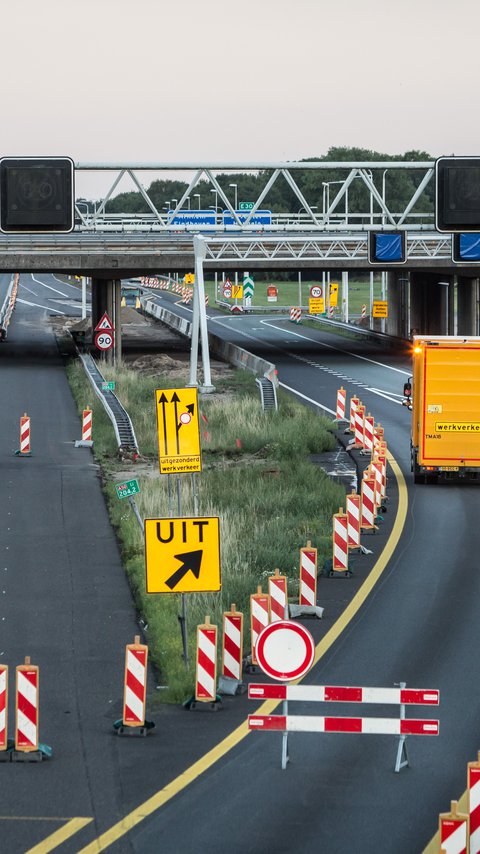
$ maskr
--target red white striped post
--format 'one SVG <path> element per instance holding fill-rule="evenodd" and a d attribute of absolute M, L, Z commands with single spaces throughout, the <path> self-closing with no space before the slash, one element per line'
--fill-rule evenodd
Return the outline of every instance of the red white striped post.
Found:
<path fill-rule="evenodd" d="M 274 576 L 269 576 L 268 583 L 271 610 L 270 619 L 271 622 L 287 619 L 288 615 L 287 610 L 288 606 L 287 587 L 287 579 L 285 575 L 281 575 L 276 567 Z"/>
<path fill-rule="evenodd" d="M 217 694 L 216 691 L 217 669 L 217 626 L 210 624 L 210 618 L 207 614 L 204 624 L 197 627 L 197 646 L 195 700 L 203 702 L 215 702 Z"/>
<path fill-rule="evenodd" d="M 126 645 L 125 660 L 124 687 L 123 720 L 123 725 L 130 727 L 141 727 L 145 725 L 145 717 L 147 677 L 148 646 L 140 643 L 140 636 L 136 635 L 134 639 L 134 643 Z"/>
<path fill-rule="evenodd" d="M 375 509 L 377 510 L 381 507 L 382 501 L 383 479 L 383 470 L 382 465 L 378 458 L 379 457 L 374 457 L 369 467 L 369 472 L 374 478 L 374 487 Z"/>
<path fill-rule="evenodd" d="M 365 319 L 366 315 L 366 304 L 364 304 L 362 305 L 361 314 L 361 318 L 362 320 Z"/>
<path fill-rule="evenodd" d="M 15 749 L 22 752 L 29 752 L 38 750 L 39 693 L 39 667 L 30 664 L 30 657 L 26 656 L 24 665 L 16 666 L 16 716 Z"/>
<path fill-rule="evenodd" d="M 350 422 L 349 429 L 351 433 L 355 433 L 355 414 L 357 406 L 361 403 L 358 397 L 352 397 L 350 400 Z"/>
<path fill-rule="evenodd" d="M 250 596 L 251 635 L 251 661 L 252 665 L 257 665 L 256 652 L 256 644 L 260 633 L 270 622 L 270 595 L 262 593 L 262 587 L 258 585 L 257 593 Z"/>
<path fill-rule="evenodd" d="M 448 854 L 467 854 L 467 842 L 468 816 L 464 814 L 458 813 L 458 805 L 457 801 L 451 801 L 451 813 L 439 814 L 439 823 L 440 847 L 445 850 Z"/>
<path fill-rule="evenodd" d="M 8 665 L 0 665 L 0 751 L 6 750 L 8 743 L 7 739 L 8 725 Z"/>
<path fill-rule="evenodd" d="M 311 541 L 307 541 L 307 546 L 300 549 L 300 579 L 299 602 L 300 606 L 306 606 L 315 607 L 317 599 L 317 549 L 311 547 Z"/>
<path fill-rule="evenodd" d="M 336 417 L 336 421 L 345 421 L 346 403 L 346 391 L 342 386 L 337 392 Z"/>
<path fill-rule="evenodd" d="M 308 732 L 325 732 L 364 734 L 376 734 L 401 736 L 414 735 L 438 735 L 439 729 L 438 720 L 365 717 L 351 717 L 307 715 L 302 716 L 276 715 L 248 715 L 248 729 L 265 731 Z M 459 854 L 466 851 L 466 849 L 458 849 Z M 456 848 L 451 850 L 458 852 Z"/>
<path fill-rule="evenodd" d="M 360 537 L 361 533 L 360 529 L 361 517 L 361 497 L 354 489 L 350 494 L 346 496 L 347 529 L 348 533 L 348 549 L 359 549 L 361 546 Z"/>
<path fill-rule="evenodd" d="M 470 845 L 469 854 L 480 854 L 480 752 L 477 761 L 468 763 L 467 768 L 467 781 Z"/>
<path fill-rule="evenodd" d="M 371 454 L 373 454 L 373 449 L 374 427 L 375 423 L 374 418 L 370 413 L 364 417 L 364 449 Z"/>
<path fill-rule="evenodd" d="M 21 456 L 31 456 L 30 431 L 31 427 L 30 420 L 29 416 L 25 413 L 20 419 L 20 448 L 19 452 Z"/>
<path fill-rule="evenodd" d="M 340 508 L 338 513 L 333 515 L 333 561 L 332 568 L 333 572 L 341 572 L 348 573 L 348 523 L 347 514 L 343 512 L 343 508 Z"/>
<path fill-rule="evenodd" d="M 242 680 L 243 640 L 243 614 L 236 611 L 236 605 L 232 603 L 230 612 L 224 612 L 223 619 L 222 675 L 223 676 L 240 681 Z"/>
<path fill-rule="evenodd" d="M 374 437 L 373 441 L 374 449 L 374 453 L 377 453 L 379 442 L 383 441 L 384 433 L 383 428 L 380 423 L 375 425 L 374 432 Z"/>
<path fill-rule="evenodd" d="M 386 443 L 381 442 L 380 445 L 380 451 L 377 456 L 378 462 L 380 463 L 382 474 L 381 491 L 381 495 L 382 499 L 386 498 L 386 486 L 387 482 L 386 471 L 386 452 L 383 452 L 382 447 L 385 446 L 386 448 Z"/>
<path fill-rule="evenodd" d="M 373 473 L 367 472 L 367 476 L 363 478 L 361 485 L 361 530 L 376 530 L 375 519 L 376 515 L 375 492 L 375 478 Z"/>
<path fill-rule="evenodd" d="M 301 319 L 301 308 L 294 307 L 290 307 L 290 321 L 298 323 L 300 323 Z"/>
<path fill-rule="evenodd" d="M 92 441 L 92 434 L 93 414 L 91 408 L 87 406 L 82 413 L 82 441 Z"/>
<path fill-rule="evenodd" d="M 357 405 L 355 412 L 354 448 L 359 449 L 363 449 L 364 445 L 364 425 L 365 407 L 362 405 Z"/>

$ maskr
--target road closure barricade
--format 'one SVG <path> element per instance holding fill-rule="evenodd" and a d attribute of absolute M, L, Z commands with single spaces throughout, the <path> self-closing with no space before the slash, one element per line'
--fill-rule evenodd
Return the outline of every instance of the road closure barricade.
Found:
<path fill-rule="evenodd" d="M 301 322 L 301 308 L 297 307 L 291 307 L 290 310 L 290 321 L 293 322 L 297 323 L 297 324 Z"/>
<path fill-rule="evenodd" d="M 242 693 L 245 689 L 242 683 L 243 673 L 243 628 L 244 618 L 243 613 L 237 611 L 234 602 L 230 610 L 223 614 L 222 664 L 222 673 L 219 679 L 219 693 L 227 693 L 231 694 Z"/>
<path fill-rule="evenodd" d="M 301 732 L 371 734 L 393 735 L 399 738 L 396 760 L 394 769 L 396 773 L 409 764 L 405 738 L 410 735 L 439 735 L 439 720 L 405 718 L 405 707 L 412 705 L 439 705 L 439 691 L 427 689 L 407 689 L 405 683 L 393 688 L 267 684 L 250 683 L 248 697 L 255 700 L 274 699 L 283 700 L 283 715 L 249 715 L 248 720 L 249 729 L 263 732 L 280 731 L 288 738 L 288 732 Z M 288 715 L 288 701 L 393 705 L 399 705 L 399 716 L 394 718 L 322 716 L 316 715 Z M 288 748 L 282 743 L 282 768 L 285 769 L 288 758 Z"/>
<path fill-rule="evenodd" d="M 268 577 L 268 590 L 270 598 L 270 621 L 282 620 L 288 617 L 287 579 L 285 575 L 281 575 L 277 567 L 274 574 Z"/>
<path fill-rule="evenodd" d="M 346 390 L 342 387 L 340 387 L 337 392 L 336 416 L 335 419 L 336 422 L 341 422 L 346 421 L 345 415 L 346 413 Z"/>
<path fill-rule="evenodd" d="M 258 664 L 256 657 L 256 646 L 259 634 L 270 622 L 270 614 L 271 608 L 269 595 L 262 592 L 262 587 L 258 585 L 257 593 L 250 596 L 250 615 L 251 637 L 251 654 L 249 663 L 254 667 Z"/>
<path fill-rule="evenodd" d="M 8 746 L 8 740 L 7 736 L 8 730 L 8 665 L 0 665 L 0 752 L 6 751 Z"/>
<path fill-rule="evenodd" d="M 75 440 L 75 447 L 92 447 L 93 445 L 92 437 L 93 423 L 93 413 L 89 405 L 82 412 L 82 436 L 81 440 Z"/>

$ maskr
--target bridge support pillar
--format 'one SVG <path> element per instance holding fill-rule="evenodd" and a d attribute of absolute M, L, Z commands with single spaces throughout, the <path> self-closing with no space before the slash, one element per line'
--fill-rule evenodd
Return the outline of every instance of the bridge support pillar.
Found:
<path fill-rule="evenodd" d="M 438 273 L 416 272 L 410 274 L 410 333 L 438 335 L 453 334 L 455 328 L 454 305 L 454 276 L 442 276 Z"/>
<path fill-rule="evenodd" d="M 476 335 L 480 334 L 479 313 L 480 284 L 478 278 L 472 278 L 464 276 L 458 276 L 457 281 L 457 334 L 462 335 Z"/>
<path fill-rule="evenodd" d="M 405 338 L 409 336 L 409 304 L 408 300 L 409 286 L 408 274 L 404 271 L 393 271 L 387 273 L 388 316 L 385 330 L 387 334 Z"/>
<path fill-rule="evenodd" d="M 112 321 L 115 331 L 115 339 L 114 350 L 107 351 L 106 356 L 109 361 L 113 359 L 114 352 L 116 363 L 120 362 L 122 354 L 121 331 L 121 280 L 117 279 L 104 279 L 92 278 L 92 324 L 93 344 L 95 336 L 93 331 L 105 312 L 106 312 Z"/>

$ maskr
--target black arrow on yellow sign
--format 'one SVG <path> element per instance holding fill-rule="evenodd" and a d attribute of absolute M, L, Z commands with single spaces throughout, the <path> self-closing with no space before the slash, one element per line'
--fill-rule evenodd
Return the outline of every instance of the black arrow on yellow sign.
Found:
<path fill-rule="evenodd" d="M 182 561 L 182 564 L 164 583 L 173 591 L 177 585 L 181 582 L 185 575 L 190 571 L 192 572 L 196 579 L 198 579 L 200 574 L 201 564 L 203 553 L 202 549 L 190 552 L 174 555 L 175 559 Z"/>

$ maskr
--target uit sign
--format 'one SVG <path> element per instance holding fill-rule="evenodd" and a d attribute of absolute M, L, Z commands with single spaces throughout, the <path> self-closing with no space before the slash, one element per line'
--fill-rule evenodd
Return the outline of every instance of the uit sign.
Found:
<path fill-rule="evenodd" d="M 146 593 L 177 593 L 217 591 L 221 590 L 221 575 L 219 529 L 219 517 L 169 517 L 163 518 L 145 519 L 145 545 Z"/>
<path fill-rule="evenodd" d="M 160 474 L 172 474 L 198 472 L 202 470 L 200 442 L 200 434 L 198 408 L 198 390 L 194 388 L 181 388 L 177 389 L 155 389 L 155 396 L 157 423 Z"/>

